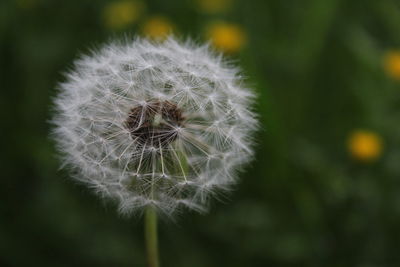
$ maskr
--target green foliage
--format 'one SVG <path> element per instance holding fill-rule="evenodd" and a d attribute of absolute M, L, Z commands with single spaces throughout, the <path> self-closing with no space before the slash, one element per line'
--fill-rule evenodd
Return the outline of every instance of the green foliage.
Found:
<path fill-rule="evenodd" d="M 247 36 L 247 43 L 240 53 L 229 56 L 241 64 L 248 78 L 248 83 L 256 88 L 259 95 L 259 110 L 262 129 L 257 136 L 258 142 L 256 160 L 241 174 L 241 182 L 232 195 L 220 197 L 207 215 L 184 214 L 174 223 L 160 223 L 160 252 L 162 266 L 216 267 L 221 266 L 399 266 L 400 214 L 400 82 L 390 78 L 382 67 L 385 51 L 400 49 L 400 3 L 395 0 L 310 0 L 298 1 L 262 0 L 234 1 L 228 11 L 205 15 L 193 1 L 143 1 L 145 6 L 138 20 L 122 30 L 114 31 L 104 25 L 103 10 L 109 1 L 6 0 L 0 2 L 0 68 L 1 78 L 0 101 L 1 140 L 0 219 L 0 266 L 145 266 L 142 218 L 119 218 L 112 203 L 102 203 L 83 186 L 71 181 L 68 171 L 60 170 L 53 143 L 49 139 L 52 97 L 57 83 L 63 80 L 61 72 L 67 70 L 79 52 L 85 52 L 110 38 L 138 34 L 145 18 L 152 15 L 164 15 L 173 23 L 180 34 L 202 40 L 208 23 L 219 19 L 241 25 Z M 349 134 L 356 129 L 369 129 L 383 138 L 384 146 L 382 155 L 376 162 L 362 163 L 350 157 L 346 145 Z"/>

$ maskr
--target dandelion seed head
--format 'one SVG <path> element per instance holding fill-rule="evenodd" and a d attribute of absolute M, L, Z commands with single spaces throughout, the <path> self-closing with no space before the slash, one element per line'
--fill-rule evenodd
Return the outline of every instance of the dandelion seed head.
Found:
<path fill-rule="evenodd" d="M 73 71 L 67 74 L 65 82 L 60 84 L 58 94 L 55 99 L 54 136 L 65 164 L 74 169 L 75 178 L 86 184 L 102 197 L 115 199 L 119 204 L 119 211 L 124 214 L 130 214 L 150 205 L 167 214 L 171 214 L 184 207 L 198 211 L 205 211 L 210 197 L 221 190 L 227 190 L 235 183 L 238 169 L 252 158 L 252 134 L 257 127 L 257 120 L 252 108 L 254 97 L 252 90 L 244 86 L 238 69 L 226 63 L 221 56 L 210 50 L 208 46 L 198 46 L 189 41 L 182 42 L 170 37 L 164 41 L 156 42 L 138 38 L 130 41 L 109 43 L 91 54 L 83 56 L 75 62 Z"/>

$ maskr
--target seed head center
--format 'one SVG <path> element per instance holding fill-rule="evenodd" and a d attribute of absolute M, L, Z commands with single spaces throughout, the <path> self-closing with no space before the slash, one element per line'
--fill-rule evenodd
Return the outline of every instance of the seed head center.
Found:
<path fill-rule="evenodd" d="M 125 125 L 129 131 L 133 140 L 147 146 L 166 146 L 176 139 L 178 134 L 176 129 L 182 126 L 183 120 L 184 120 L 181 109 L 177 107 L 177 105 L 169 101 L 149 101 L 144 104 L 132 108 L 129 113 Z"/>

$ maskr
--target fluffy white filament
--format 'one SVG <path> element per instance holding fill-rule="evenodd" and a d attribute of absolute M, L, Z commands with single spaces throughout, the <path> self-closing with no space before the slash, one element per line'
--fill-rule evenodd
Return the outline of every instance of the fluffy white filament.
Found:
<path fill-rule="evenodd" d="M 157 44 L 143 39 L 110 43 L 88 56 L 84 56 L 75 62 L 74 70 L 69 73 L 65 82 L 59 85 L 59 92 L 55 100 L 56 114 L 53 120 L 55 125 L 54 136 L 65 163 L 75 169 L 75 178 L 87 184 L 102 196 L 117 199 L 121 213 L 128 214 L 151 204 L 169 215 L 183 206 L 200 211 L 205 210 L 207 201 L 212 193 L 229 188 L 235 181 L 237 169 L 252 157 L 251 136 L 257 125 L 257 121 L 251 109 L 254 97 L 251 90 L 243 86 L 238 70 L 223 62 L 222 57 L 214 53 L 206 46 L 197 46 L 189 42 L 182 43 L 171 38 Z M 131 116 L 131 125 L 127 122 Z"/>

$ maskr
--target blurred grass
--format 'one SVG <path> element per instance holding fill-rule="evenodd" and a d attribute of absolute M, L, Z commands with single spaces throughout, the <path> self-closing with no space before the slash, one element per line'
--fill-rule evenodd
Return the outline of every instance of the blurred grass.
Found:
<path fill-rule="evenodd" d="M 112 29 L 105 24 L 103 13 L 110 1 L 5 0 L 0 2 L 1 89 L 0 94 L 1 143 L 0 216 L 0 266 L 144 266 L 143 236 L 141 218 L 119 218 L 112 203 L 102 203 L 84 187 L 69 179 L 67 171 L 60 171 L 53 146 L 48 137 L 51 114 L 51 98 L 55 93 L 54 88 L 77 55 L 112 38 L 141 33 L 145 22 L 152 16 L 163 16 L 172 23 L 177 34 L 205 41 L 207 26 L 216 21 L 224 21 L 241 27 L 246 34 L 247 42 L 238 52 L 229 54 L 230 58 L 241 64 L 250 84 L 255 87 L 259 95 L 258 107 L 262 128 L 257 137 L 257 160 L 242 173 L 241 182 L 231 196 L 221 196 L 222 202 L 214 202 L 210 213 L 204 216 L 191 213 L 182 214 L 176 223 L 163 222 L 159 228 L 162 266 L 290 266 L 399 266 L 400 260 L 398 255 L 400 212 L 400 81 L 393 79 L 385 72 L 383 61 L 386 51 L 400 50 L 400 2 L 393 0 L 326 0 L 282 1 L 274 0 L 228 1 L 227 8 L 214 12 L 203 10 L 197 1 L 142 1 L 144 8 L 135 21 L 120 29 Z M 346 144 L 350 134 L 359 129 L 375 132 L 383 141 L 383 154 L 375 161 L 366 163 L 352 157 Z"/>

